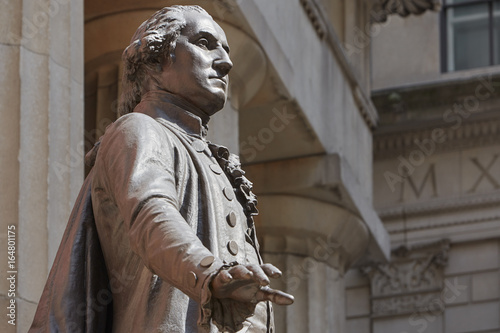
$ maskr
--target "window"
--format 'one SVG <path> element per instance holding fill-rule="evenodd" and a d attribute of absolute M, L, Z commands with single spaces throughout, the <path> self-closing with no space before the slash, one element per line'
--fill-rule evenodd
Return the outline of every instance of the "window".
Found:
<path fill-rule="evenodd" d="M 500 65 L 500 0 L 443 0 L 442 23 L 442 65 L 443 71 L 456 71 L 494 65 Z"/>

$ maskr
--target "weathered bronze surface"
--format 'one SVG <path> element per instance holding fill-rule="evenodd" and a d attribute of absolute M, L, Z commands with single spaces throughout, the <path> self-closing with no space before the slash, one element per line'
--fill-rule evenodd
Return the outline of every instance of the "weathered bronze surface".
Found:
<path fill-rule="evenodd" d="M 93 167 L 80 192 L 37 310 L 30 332 L 207 332 L 228 331 L 269 332 L 273 330 L 271 302 L 284 305 L 293 303 L 293 296 L 268 287 L 270 278 L 278 278 L 282 273 L 271 264 L 262 264 L 252 216 L 257 214 L 256 199 L 251 191 L 252 185 L 245 177 L 237 158 L 225 148 L 206 141 L 207 123 L 211 115 L 222 109 L 227 97 L 228 75 L 232 65 L 224 32 L 203 9 L 195 6 L 174 6 L 162 9 L 141 25 L 123 55 L 124 65 L 123 92 L 119 106 L 120 118 L 108 128 L 86 160 Z"/>

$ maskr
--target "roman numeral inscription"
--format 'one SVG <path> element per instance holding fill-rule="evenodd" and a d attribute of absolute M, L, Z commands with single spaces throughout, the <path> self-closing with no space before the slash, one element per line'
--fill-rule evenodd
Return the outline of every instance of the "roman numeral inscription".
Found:
<path fill-rule="evenodd" d="M 404 201 L 404 184 L 408 184 L 411 190 L 418 200 L 420 198 L 424 190 L 426 184 L 429 182 L 432 190 L 432 197 L 438 197 L 437 187 L 435 165 L 431 164 L 419 185 L 418 186 L 411 175 L 406 178 L 407 182 L 402 182 L 401 194 L 400 201 Z"/>
<path fill-rule="evenodd" d="M 493 176 L 491 175 L 490 170 L 497 160 L 499 156 L 497 153 L 492 159 L 487 166 L 483 166 L 480 161 L 476 158 L 470 158 L 471 162 L 482 172 L 479 177 L 472 187 L 467 193 L 474 193 L 477 189 L 480 184 L 485 180 L 489 182 L 495 189 L 499 189 L 500 185 L 499 181 Z"/>

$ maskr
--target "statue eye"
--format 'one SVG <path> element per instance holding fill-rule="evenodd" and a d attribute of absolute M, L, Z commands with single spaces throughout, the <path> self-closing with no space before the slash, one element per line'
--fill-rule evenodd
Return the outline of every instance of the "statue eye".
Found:
<path fill-rule="evenodd" d="M 201 38 L 197 40 L 196 44 L 201 47 L 204 48 L 208 49 L 209 45 L 209 43 L 208 39 L 204 38 Z"/>

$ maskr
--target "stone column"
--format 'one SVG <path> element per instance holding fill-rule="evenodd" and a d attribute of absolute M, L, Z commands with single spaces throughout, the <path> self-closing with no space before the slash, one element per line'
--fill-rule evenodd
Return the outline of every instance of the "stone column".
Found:
<path fill-rule="evenodd" d="M 291 195 L 263 195 L 258 198 L 261 214 L 256 220 L 265 261 L 274 263 L 283 271 L 284 277 L 273 285 L 294 295 L 296 300 L 292 306 L 286 307 L 275 306 L 276 327 L 278 332 L 345 332 L 344 282 L 343 277 L 347 268 L 363 254 L 367 247 L 369 237 L 367 229 L 359 218 L 344 208 L 317 200 Z"/>
<path fill-rule="evenodd" d="M 82 140 L 83 130 L 83 3 L 76 1 L 63 0 L 33 1 L 24 0 L 4 2 L 0 24 L 7 33 L 1 35 L 0 46 L 3 62 L 0 94 L 2 114 L 7 120 L 2 122 L 4 137 L 2 141 L 2 164 L 4 168 L 2 174 L 2 203 L 8 203 L 7 217 L 2 224 L 2 236 L 7 232 L 7 223 L 16 225 L 16 326 L 18 332 L 26 332 L 30 324 L 69 215 L 83 178 Z M 0 327 L 1 332 L 12 332 L 16 329 L 10 325 L 5 328 L 2 320 Z"/>
<path fill-rule="evenodd" d="M 0 241 L 2 248 L 0 259 L 0 307 L 2 311 L 2 319 L 0 323 L 0 332 L 15 332 L 15 327 L 8 324 L 6 314 L 9 303 L 8 295 L 9 285 L 7 278 L 8 261 L 6 251 L 8 225 L 14 225 L 17 230 L 19 212 L 18 208 L 19 192 L 19 166 L 18 157 L 20 136 L 19 132 L 20 120 L 19 110 L 20 100 L 20 86 L 19 67 L 20 48 L 19 41 L 10 37 L 20 35 L 21 31 L 22 5 L 21 1 L 10 1 L 2 4 L 3 8 L 0 12 L 0 36 L 0 82 L 0 113 L 2 117 L 0 124 L 0 129 L 2 136 L 0 143 L 0 157 L 2 169 L 0 173 L 0 207 L 2 214 L 0 234 Z"/>
<path fill-rule="evenodd" d="M 363 201 L 361 192 L 345 163 L 339 155 L 323 155 L 278 161 L 257 163 L 245 167 L 249 178 L 254 181 L 260 213 L 255 220 L 262 252 L 266 261 L 276 264 L 284 272 L 284 278 L 273 285 L 294 295 L 296 300 L 292 306 L 286 307 L 275 306 L 277 332 L 327 332 L 346 333 L 344 273 L 355 264 L 359 265 L 371 259 L 383 261 L 386 256 L 386 242 L 372 222 L 376 217 Z"/>

